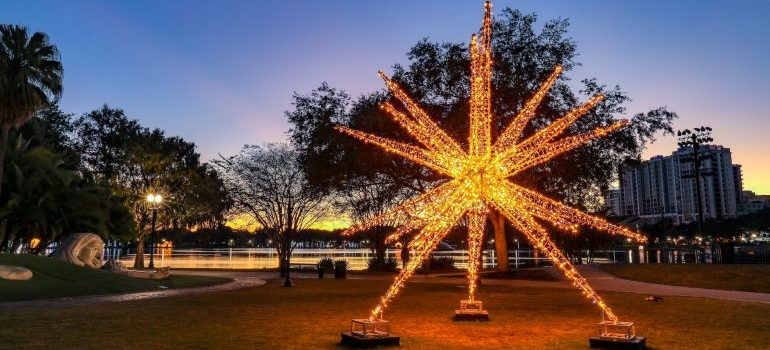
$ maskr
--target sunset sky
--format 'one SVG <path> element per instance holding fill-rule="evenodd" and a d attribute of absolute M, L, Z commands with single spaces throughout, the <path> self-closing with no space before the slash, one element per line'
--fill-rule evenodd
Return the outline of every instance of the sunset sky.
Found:
<path fill-rule="evenodd" d="M 355 96 L 384 87 L 376 74 L 378 68 L 388 72 L 394 63 L 405 62 L 405 52 L 424 36 L 436 41 L 466 42 L 480 24 L 483 1 L 36 1 L 0 1 L 0 23 L 15 23 L 48 33 L 61 52 L 65 71 L 64 94 L 60 105 L 65 112 L 80 114 L 106 104 L 123 109 L 146 126 L 157 127 L 195 142 L 205 159 L 235 153 L 244 145 L 284 140 L 288 127 L 283 112 L 290 108 L 292 92 L 306 93 L 324 81 Z M 680 115 L 675 128 L 690 128 L 702 125 L 713 126 L 715 142 L 731 148 L 734 162 L 743 165 L 745 188 L 770 195 L 770 50 L 770 1 L 517 1 L 494 1 L 495 10 L 510 6 L 538 14 L 541 20 L 563 17 L 571 20 L 570 34 L 577 42 L 581 66 L 567 75 L 576 80 L 593 76 L 606 85 L 620 85 L 635 100 L 627 106 L 630 114 L 665 105 Z M 645 155 L 670 154 L 677 140 L 668 135 L 649 147 Z"/>

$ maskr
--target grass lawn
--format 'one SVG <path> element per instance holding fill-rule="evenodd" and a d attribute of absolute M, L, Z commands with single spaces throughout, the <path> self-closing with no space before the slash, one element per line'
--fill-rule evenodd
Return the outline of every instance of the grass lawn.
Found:
<path fill-rule="evenodd" d="M 604 270 L 622 278 L 639 281 L 681 286 L 715 289 L 734 290 L 755 292 L 770 293 L 770 265 L 729 265 L 707 264 L 602 264 L 598 265 Z"/>
<path fill-rule="evenodd" d="M 172 288 L 180 288 L 218 284 L 228 281 L 229 279 L 217 277 L 187 276 L 173 276 L 164 280 L 144 280 L 131 278 L 106 271 L 89 269 L 61 262 L 51 258 L 41 256 L 0 254 L 0 265 L 10 265 L 21 266 L 32 270 L 34 275 L 30 281 L 14 281 L 0 280 L 0 302 L 93 295 L 159 290 L 161 286 Z"/>
<path fill-rule="evenodd" d="M 293 288 L 280 288 L 280 281 L 270 280 L 267 285 L 245 290 L 131 302 L 50 309 L 28 309 L 0 310 L 0 347 L 15 348 L 144 349 L 337 349 L 340 332 L 349 329 L 351 318 L 366 317 L 369 309 L 388 285 L 387 281 L 297 279 Z M 450 319 L 464 291 L 460 284 L 411 283 L 385 314 L 393 323 L 392 330 L 402 337 L 402 349 L 587 349 L 587 338 L 595 333 L 599 314 L 577 291 L 556 289 L 518 288 L 483 285 L 480 296 L 493 317 L 489 323 L 456 323 Z M 623 319 L 636 321 L 638 333 L 647 337 L 650 349 L 770 349 L 770 305 L 671 297 L 660 303 L 645 302 L 640 295 L 606 293 L 606 299 Z"/>
<path fill-rule="evenodd" d="M 555 281 L 558 279 L 551 273 L 547 272 L 541 268 L 522 268 L 520 269 L 515 269 L 502 273 L 495 270 L 483 270 L 480 274 L 485 279 L 495 279 L 518 280 L 547 281 Z M 467 273 L 464 271 L 450 273 L 440 274 L 441 278 L 442 277 L 467 278 Z"/>

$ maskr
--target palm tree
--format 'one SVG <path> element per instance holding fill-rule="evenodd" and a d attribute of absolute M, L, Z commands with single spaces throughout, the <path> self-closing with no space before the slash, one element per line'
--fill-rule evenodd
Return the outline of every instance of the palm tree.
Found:
<path fill-rule="evenodd" d="M 5 154 L 9 133 L 12 128 L 17 128 L 29 120 L 35 113 L 51 104 L 52 101 L 59 98 L 62 92 L 62 77 L 63 71 L 57 48 L 49 43 L 48 36 L 40 32 L 36 32 L 30 36 L 26 27 L 15 25 L 5 25 L 0 25 L 0 180 L 2 179 Z"/>
<path fill-rule="evenodd" d="M 33 253 L 43 252 L 48 243 L 61 240 L 65 236 L 77 232 L 92 232 L 106 238 L 126 239 L 135 235 L 135 227 L 132 214 L 125 205 L 122 198 L 116 196 L 106 185 L 94 181 L 89 177 L 84 177 L 74 170 L 67 169 L 62 155 L 40 146 L 30 148 L 31 142 L 23 137 L 20 133 L 12 131 L 9 136 L 9 142 L 5 161 L 7 173 L 3 180 L 4 191 L 0 197 L 0 221 L 5 222 L 0 231 L 0 252 L 28 243 L 34 238 L 40 239 L 37 247 L 29 251 Z"/>

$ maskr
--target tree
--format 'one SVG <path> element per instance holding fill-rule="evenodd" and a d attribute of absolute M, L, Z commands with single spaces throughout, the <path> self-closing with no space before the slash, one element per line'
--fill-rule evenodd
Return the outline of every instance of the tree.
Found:
<path fill-rule="evenodd" d="M 0 216 L 4 222 L 4 231 L 3 240 L 0 244 L 0 251 L 7 249 L 14 251 L 12 247 L 29 238 L 30 232 L 51 229 L 56 232 L 57 228 L 46 213 L 50 211 L 55 191 L 65 187 L 74 179 L 74 174 L 68 173 L 59 167 L 58 161 L 53 154 L 44 149 L 30 149 L 28 140 L 14 133 L 8 138 L 12 141 L 5 161 L 9 165 L 5 168 L 8 173 L 3 179 L 3 187 L 7 189 L 2 194 L 3 198 Z"/>
<path fill-rule="evenodd" d="M 0 177 L 3 173 L 4 160 L 10 129 L 19 127 L 29 120 L 39 110 L 51 104 L 51 101 L 58 98 L 62 91 L 62 65 L 60 61 L 57 48 L 49 42 L 47 34 L 36 32 L 30 36 L 26 27 L 14 25 L 0 25 Z"/>
<path fill-rule="evenodd" d="M 41 146 L 50 149 L 63 157 L 65 162 L 65 167 L 72 169 L 78 169 L 80 165 L 80 159 L 79 154 L 74 147 L 75 143 L 73 139 L 75 128 L 73 114 L 64 113 L 60 110 L 59 106 L 55 104 L 41 110 L 27 123 L 19 129 L 20 133 L 30 139 L 31 146 Z"/>
<path fill-rule="evenodd" d="M 376 130 L 397 139 L 401 134 L 400 128 L 393 126 L 379 110 L 379 104 L 387 100 L 388 96 L 379 92 L 365 95 L 352 103 L 345 92 L 332 88 L 324 82 L 319 87 L 307 95 L 294 94 L 293 110 L 285 112 L 292 126 L 289 133 L 293 144 L 298 150 L 305 174 L 311 186 L 332 196 L 336 208 L 359 222 L 383 213 L 395 203 L 428 187 L 439 178 L 430 172 L 402 158 L 382 154 L 380 150 L 341 136 L 334 129 L 334 125 L 341 124 L 364 130 Z M 397 222 L 392 225 L 375 227 L 362 233 L 370 241 L 375 257 L 376 266 L 384 264 L 387 245 L 385 240 Z"/>
<path fill-rule="evenodd" d="M 297 236 L 300 231 L 307 229 L 325 217 L 328 211 L 328 206 L 323 194 L 310 186 L 302 170 L 297 151 L 285 144 L 268 144 L 263 146 L 247 145 L 236 155 L 229 157 L 222 157 L 214 163 L 222 175 L 228 192 L 233 200 L 233 215 L 248 215 L 259 224 L 273 242 L 279 258 L 279 268 L 286 277 L 285 287 L 290 285 L 289 272 L 290 260 Z"/>
<path fill-rule="evenodd" d="M 11 144 L 6 160 L 6 172 L 3 185 L 6 190 L 1 194 L 0 219 L 5 223 L 0 251 L 10 248 L 13 252 L 19 246 L 37 239 L 38 243 L 31 252 L 40 252 L 50 243 L 75 232 L 92 232 L 107 238 L 126 238 L 135 232 L 132 218 L 122 199 L 113 195 L 109 188 L 83 177 L 75 170 L 66 168 L 62 156 L 42 146 L 30 147 L 31 142 L 15 132 L 10 134 Z"/>
<path fill-rule="evenodd" d="M 399 187 L 395 186 L 383 176 L 376 174 L 369 176 L 352 176 L 344 181 L 335 191 L 333 203 L 341 214 L 347 214 L 356 222 L 362 222 L 380 215 L 397 202 L 403 192 Z M 380 269 L 385 268 L 387 245 L 386 239 L 394 230 L 395 221 L 389 225 L 376 226 L 363 232 L 363 236 L 368 239 L 370 248 L 374 256 L 374 264 L 368 266 Z"/>
<path fill-rule="evenodd" d="M 335 123 L 350 123 L 349 115 L 361 116 L 355 121 L 360 124 L 367 124 L 371 128 L 379 128 L 382 124 L 378 105 L 388 97 L 381 93 L 369 94 L 352 103 L 348 95 L 323 83 L 320 87 L 305 96 L 294 93 L 293 110 L 285 112 L 292 126 L 290 134 L 293 145 L 298 149 L 303 170 L 311 186 L 330 195 L 337 210 L 359 222 L 381 214 L 396 202 L 424 188 L 426 183 L 435 179 L 422 177 L 431 175 L 401 158 L 383 157 L 378 150 L 368 147 L 349 139 L 340 139 L 333 127 Z M 376 266 L 384 267 L 387 245 L 385 241 L 393 226 L 377 226 L 362 234 L 370 241 Z"/>
<path fill-rule="evenodd" d="M 105 105 L 98 109 L 90 112 L 79 117 L 74 123 L 74 147 L 81 158 L 80 166 L 82 171 L 92 173 L 100 180 L 111 184 L 115 184 L 117 176 L 125 171 L 129 161 L 129 153 L 132 144 L 136 143 L 141 133 L 145 131 L 137 121 L 128 118 L 122 109 L 114 108 Z"/>
<path fill-rule="evenodd" d="M 231 201 L 226 192 L 224 183 L 214 168 L 209 164 L 204 163 L 190 169 L 181 187 L 185 189 L 179 192 L 172 204 L 172 211 L 177 219 L 173 221 L 172 227 L 176 229 L 195 227 L 199 228 L 216 229 L 223 228 L 226 220 L 225 216 L 231 205 Z"/>
<path fill-rule="evenodd" d="M 144 244 L 151 230 L 151 218 L 152 210 L 145 201 L 146 195 L 151 192 L 161 194 L 164 199 L 161 209 L 157 211 L 158 226 L 163 229 L 177 229 L 197 227 L 201 225 L 220 226 L 224 223 L 224 215 L 229 205 L 222 181 L 209 165 L 200 162 L 200 156 L 195 150 L 195 144 L 178 137 L 169 137 L 161 130 L 142 127 L 136 120 L 128 118 L 123 110 L 106 106 L 83 115 L 74 122 L 75 147 L 81 159 L 81 171 L 108 185 L 113 191 L 125 199 L 126 205 L 130 208 L 137 226 L 137 251 L 134 268 L 144 268 Z"/>
<path fill-rule="evenodd" d="M 290 135 L 306 166 L 306 171 L 313 184 L 323 188 L 343 186 L 348 179 L 373 173 L 382 174 L 394 184 L 405 190 L 422 188 L 442 180 L 436 175 L 400 158 L 382 154 L 376 147 L 360 144 L 335 132 L 332 126 L 339 124 L 405 142 L 411 142 L 399 126 L 374 107 L 379 101 L 391 101 L 394 97 L 377 93 L 365 96 L 352 103 L 345 93 L 334 89 L 325 84 L 306 96 L 295 94 L 295 112 L 287 113 L 292 127 Z M 536 29 L 537 16 L 506 8 L 499 13 L 494 24 L 493 48 L 494 62 L 492 88 L 494 119 L 492 134 L 497 136 L 556 65 L 561 65 L 567 73 L 576 65 L 577 45 L 567 34 L 568 21 L 564 19 L 547 21 L 538 33 Z M 616 170 L 625 158 L 639 158 L 644 146 L 660 131 L 672 133 L 671 123 L 676 114 L 663 107 L 634 115 L 628 128 L 517 175 L 516 182 L 580 208 L 601 209 L 603 194 L 617 177 Z M 438 43 L 422 40 L 407 53 L 408 65 L 394 65 L 393 77 L 455 139 L 464 144 L 468 131 L 469 66 L 470 60 L 466 44 Z M 619 87 L 609 88 L 593 79 L 580 81 L 581 88 L 575 92 L 563 74 L 537 111 L 537 116 L 524 131 L 527 137 L 580 104 L 583 96 L 604 95 L 605 99 L 570 128 L 567 133 L 574 134 L 610 125 L 626 114 L 625 105 L 631 99 Z M 499 267 L 505 270 L 508 266 L 506 226 L 492 212 Z"/>

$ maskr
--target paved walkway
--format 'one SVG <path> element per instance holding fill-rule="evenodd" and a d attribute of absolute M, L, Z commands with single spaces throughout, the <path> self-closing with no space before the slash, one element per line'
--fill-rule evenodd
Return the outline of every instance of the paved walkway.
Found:
<path fill-rule="evenodd" d="M 677 296 L 706 298 L 737 301 L 765 303 L 770 304 L 770 293 L 763 293 L 736 291 L 709 289 L 666 285 L 634 281 L 618 278 L 594 266 L 586 265 L 577 267 L 583 275 L 595 289 L 604 291 L 623 292 L 652 295 L 665 296 Z"/>
<path fill-rule="evenodd" d="M 727 300 L 747 302 L 770 303 L 770 293 L 760 293 L 685 287 L 633 281 L 616 277 L 592 265 L 580 265 L 576 267 L 596 290 L 603 291 L 632 293 L 645 295 L 694 297 Z M 553 281 L 518 280 L 506 279 L 483 279 L 481 284 L 517 287 L 574 289 L 572 285 L 565 280 Z M 244 276 L 251 276 L 266 279 L 278 279 L 278 272 L 250 271 L 199 271 L 176 271 L 176 273 L 231 277 Z M 467 280 L 463 277 L 447 277 L 440 275 L 418 275 L 412 277 L 409 282 L 420 283 L 440 283 L 464 285 Z M 348 279 L 392 280 L 395 276 L 386 274 L 380 274 L 348 273 Z M 318 278 L 315 273 L 305 273 L 292 272 L 292 278 Z M 558 270 L 554 270 L 552 275 L 562 277 Z"/>
<path fill-rule="evenodd" d="M 244 289 L 264 285 L 267 279 L 279 279 L 278 272 L 262 271 L 184 270 L 174 270 L 174 274 L 226 277 L 233 278 L 233 282 L 212 286 L 110 295 L 93 296 L 0 303 L 0 309 L 14 308 L 76 306 L 107 302 L 117 302 L 132 301 Z M 627 280 L 617 277 L 589 264 L 576 267 L 596 290 L 603 291 L 632 293 L 645 295 L 694 297 L 747 302 L 753 302 L 770 304 L 770 293 L 759 293 L 673 286 Z M 487 285 L 518 287 L 574 289 L 566 280 L 552 281 L 514 280 L 498 279 L 483 279 L 482 284 Z M 465 278 L 436 275 L 416 275 L 409 281 L 416 283 L 437 283 L 454 284 L 460 286 L 465 285 Z M 348 273 L 348 279 L 392 280 L 395 276 L 386 274 Z M 292 279 L 317 278 L 317 274 L 305 272 L 292 272 Z"/>
<path fill-rule="evenodd" d="M 770 303 L 770 293 L 760 293 L 709 289 L 675 286 L 633 281 L 616 277 L 594 266 L 588 265 L 579 265 L 578 269 L 594 288 L 599 291 L 620 292 L 660 296 L 676 296 L 706 298 L 747 302 Z M 520 287 L 574 289 L 572 285 L 565 280 L 551 281 L 517 280 L 495 279 L 482 279 L 482 285 L 490 285 Z M 242 276 L 253 276 L 265 279 L 276 279 L 279 275 L 275 272 L 251 271 L 176 271 L 176 273 L 231 277 Z M 415 275 L 409 281 L 416 283 L 441 283 L 462 285 L 466 284 L 465 278 L 449 277 L 438 275 Z M 370 274 L 348 273 L 348 279 L 392 280 L 394 276 L 385 274 Z M 302 273 L 292 272 L 292 278 L 317 278 L 316 273 Z M 558 270 L 553 270 L 554 276 L 561 276 Z"/>
<path fill-rule="evenodd" d="M 640 294 L 648 296 L 675 296 L 704 298 L 748 302 L 753 302 L 770 304 L 770 293 L 763 293 L 684 287 L 634 281 L 619 278 L 591 265 L 581 265 L 577 267 L 580 272 L 589 282 L 595 290 L 600 291 L 620 292 Z M 565 280 L 553 281 L 510 280 L 500 279 L 482 279 L 482 285 L 488 285 L 509 286 L 514 287 L 557 288 L 574 289 L 572 285 Z M 435 276 L 418 276 L 410 280 L 415 282 L 452 283 L 465 283 L 464 279 Z M 553 271 L 555 275 L 560 271 Z"/>
<path fill-rule="evenodd" d="M 123 302 L 172 297 L 205 293 L 229 291 L 254 287 L 263 285 L 267 282 L 259 277 L 231 275 L 225 273 L 221 273 L 216 276 L 230 277 L 233 281 L 221 284 L 209 286 L 162 290 L 131 293 L 63 298 L 10 302 L 0 303 L 0 309 L 39 308 L 78 306 L 109 302 Z M 196 274 L 194 273 L 184 273 L 187 274 Z"/>

